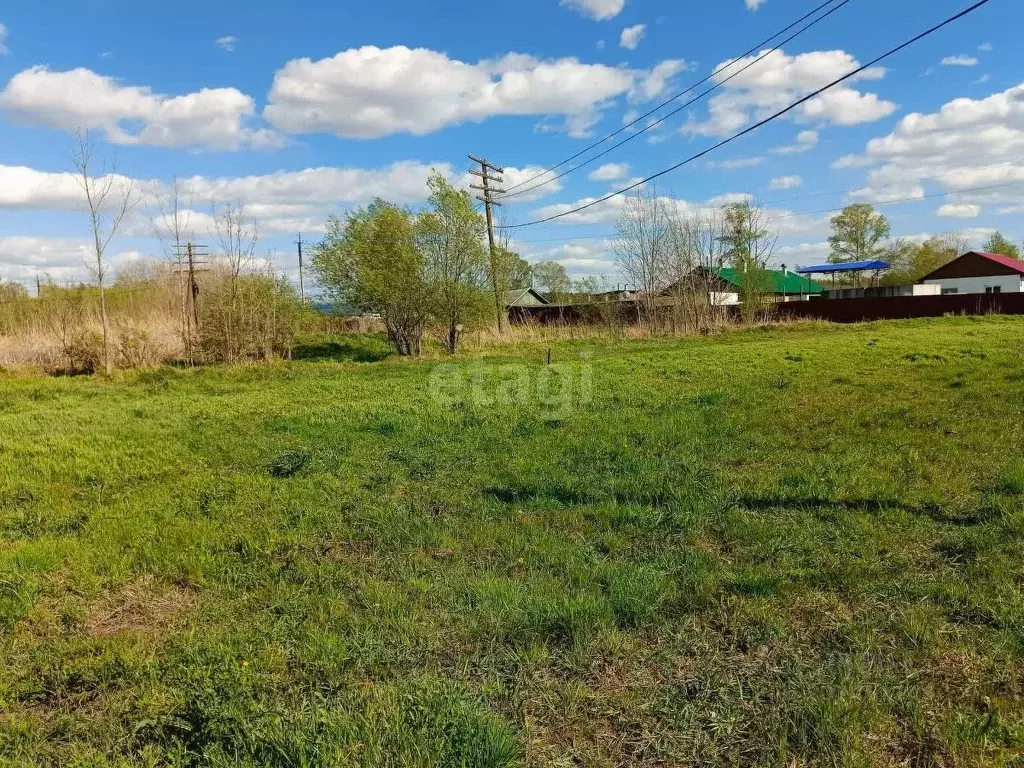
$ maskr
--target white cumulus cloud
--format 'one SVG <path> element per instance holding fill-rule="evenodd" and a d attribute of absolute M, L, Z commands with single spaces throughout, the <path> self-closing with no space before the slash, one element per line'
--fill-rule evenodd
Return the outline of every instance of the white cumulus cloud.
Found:
<path fill-rule="evenodd" d="M 610 163 L 601 166 L 589 174 L 590 180 L 595 181 L 606 182 L 617 181 L 628 177 L 630 170 L 630 165 L 623 163 Z"/>
<path fill-rule="evenodd" d="M 61 72 L 52 71 L 44 66 L 36 66 L 16 74 L 0 95 L 0 108 L 13 119 L 24 124 L 45 126 L 71 131 L 81 128 L 102 130 L 109 141 L 116 144 L 221 150 L 236 150 L 247 146 L 264 147 L 279 145 L 280 139 L 274 132 L 249 126 L 256 113 L 254 99 L 233 88 L 206 89 L 181 96 L 169 96 L 155 93 L 148 87 L 123 85 L 113 78 L 82 68 Z"/>
<path fill-rule="evenodd" d="M 763 163 L 765 158 L 762 156 L 754 156 L 756 157 L 741 158 L 715 163 L 711 166 L 727 170 L 731 170 L 755 167 Z"/>
<path fill-rule="evenodd" d="M 949 102 L 936 112 L 928 114 L 914 113 L 906 115 L 890 134 L 870 140 L 863 154 L 842 159 L 845 167 L 861 165 L 871 167 L 868 177 L 868 185 L 879 188 L 891 185 L 931 180 L 950 192 L 995 185 L 1011 185 L 988 191 L 970 193 L 970 199 L 957 200 L 958 204 L 989 203 L 1016 204 L 1024 201 L 1024 183 L 1024 84 L 979 99 L 959 98 Z"/>
<path fill-rule="evenodd" d="M 79 280 L 88 278 L 87 266 L 96 257 L 85 239 L 27 236 L 0 237 L 0 279 L 31 285 L 37 276 L 44 280 L 52 280 L 59 283 L 69 280 Z M 135 253 L 119 253 L 111 252 L 107 257 L 109 265 L 117 265 L 139 256 Z"/>
<path fill-rule="evenodd" d="M 502 175 L 503 181 L 502 188 L 516 195 L 508 200 L 506 204 L 531 202 L 562 190 L 561 181 L 556 178 L 557 174 L 538 166 L 527 166 L 520 168 L 506 166 Z M 478 177 L 467 176 L 463 181 L 465 185 L 480 182 Z M 532 191 L 525 192 L 526 188 Z"/>
<path fill-rule="evenodd" d="M 425 135 L 445 127 L 502 115 L 562 116 L 565 129 L 577 136 L 586 135 L 605 105 L 614 98 L 630 91 L 639 75 L 623 68 L 583 63 L 576 59 L 540 60 L 529 55 L 509 54 L 499 59 L 470 63 L 453 59 L 438 51 L 400 46 L 385 49 L 367 46 L 315 61 L 307 58 L 290 61 L 276 73 L 264 117 L 285 133 L 329 133 L 348 138 L 372 139 L 399 133 Z"/>
<path fill-rule="evenodd" d="M 940 207 L 936 213 L 939 217 L 958 218 L 975 218 L 979 216 L 981 212 L 980 206 L 973 204 L 945 204 Z"/>
<path fill-rule="evenodd" d="M 794 143 L 778 147 L 772 150 L 773 153 L 786 155 L 803 153 L 809 151 L 818 145 L 819 137 L 819 132 L 812 130 L 802 131 L 798 134 Z"/>
<path fill-rule="evenodd" d="M 561 0 L 562 5 L 571 8 L 588 17 L 598 21 L 609 20 L 619 15 L 625 7 L 626 0 Z"/>
<path fill-rule="evenodd" d="M 599 275 L 610 276 L 617 272 L 612 249 L 613 245 L 610 241 L 598 239 L 583 243 L 569 243 L 550 248 L 536 249 L 526 242 L 515 247 L 532 263 L 543 261 L 553 261 L 562 265 L 571 276 Z"/>
<path fill-rule="evenodd" d="M 615 98 L 627 93 L 631 102 L 649 100 L 662 94 L 688 62 L 680 60 L 663 61 L 650 70 L 636 70 L 583 63 L 576 59 L 541 60 L 529 55 L 510 53 L 499 59 L 469 63 L 451 59 L 446 54 L 426 49 L 393 48 L 383 49 L 370 46 L 349 50 L 319 61 L 304 59 L 291 61 L 277 72 L 264 116 L 285 133 L 331 133 L 341 137 L 369 139 L 401 133 L 424 135 L 464 122 L 480 122 L 494 116 L 509 115 L 562 118 L 559 124 L 541 123 L 540 131 L 564 130 L 576 137 L 587 136 L 602 112 Z"/>
<path fill-rule="evenodd" d="M 941 64 L 944 66 L 954 66 L 971 67 L 975 66 L 979 63 L 977 58 L 962 54 L 961 55 L 949 56 L 942 59 Z"/>
<path fill-rule="evenodd" d="M 82 192 L 74 175 L 69 172 L 50 172 L 37 170 L 29 167 L 0 165 L 0 209 L 29 209 L 62 211 L 79 210 L 82 206 Z M 130 180 L 125 176 L 103 177 L 103 181 L 110 180 L 117 187 L 122 187 Z M 147 192 L 156 189 L 151 184 L 145 183 L 138 186 L 140 191 Z"/>
<path fill-rule="evenodd" d="M 646 25 L 642 24 L 638 24 L 623 29 L 620 36 L 620 47 L 630 50 L 635 50 L 645 35 L 646 29 Z"/>
<path fill-rule="evenodd" d="M 226 52 L 234 52 L 238 42 L 238 38 L 233 35 L 226 35 L 215 40 L 215 44 L 220 48 Z"/>
<path fill-rule="evenodd" d="M 753 11 L 757 11 L 761 5 L 763 5 L 767 0 L 745 0 L 746 6 L 749 10 Z"/>
<path fill-rule="evenodd" d="M 424 163 L 413 161 L 399 161 L 380 168 L 320 167 L 236 177 L 197 176 L 178 180 L 184 198 L 193 199 L 194 214 L 191 225 L 204 234 L 213 221 L 208 217 L 211 206 L 238 202 L 245 205 L 248 215 L 257 219 L 264 234 L 321 231 L 330 213 L 338 213 L 353 205 L 366 204 L 378 197 L 400 204 L 416 204 L 428 196 L 427 179 L 435 170 L 457 185 L 468 186 L 472 177 L 459 175 L 448 162 Z M 77 212 L 82 211 L 82 193 L 72 173 L 43 171 L 25 167 L 0 165 L 0 210 L 39 210 Z M 132 224 L 132 234 L 143 236 L 152 234 L 153 228 L 146 216 L 155 212 L 157 201 L 169 194 L 168 184 L 162 179 L 134 179 L 136 189 L 143 195 L 144 201 L 140 214 Z M 540 167 L 506 168 L 504 176 L 506 186 L 513 186 L 539 175 L 538 183 L 554 176 Z M 562 190 L 561 184 L 556 181 L 516 198 L 516 202 L 530 202 Z M 120 185 L 128 180 L 121 175 L 113 180 Z"/>
<path fill-rule="evenodd" d="M 578 213 L 568 213 L 577 208 L 594 202 L 597 198 L 582 198 L 573 203 L 562 203 L 545 206 L 533 212 L 535 217 L 544 218 L 555 215 L 566 214 L 558 223 L 563 224 L 616 224 L 627 199 L 627 195 L 620 195 Z M 769 208 L 765 210 L 772 223 L 772 227 L 782 237 L 818 235 L 823 237 L 830 233 L 829 217 L 825 215 L 795 215 L 789 210 Z M 748 201 L 754 197 L 746 193 L 732 193 L 717 196 L 702 202 L 691 202 L 673 197 L 663 196 L 658 199 L 681 215 L 697 213 L 719 212 L 722 206 L 737 202 Z"/>
<path fill-rule="evenodd" d="M 4 24 L 0 23 L 0 55 L 5 55 L 9 53 L 9 51 L 6 44 L 6 40 L 8 32 L 7 28 Z"/>
<path fill-rule="evenodd" d="M 775 190 L 785 190 L 795 188 L 801 186 L 803 182 L 801 177 L 798 175 L 788 175 L 786 176 L 778 177 L 771 180 L 770 185 L 770 189 Z"/>
<path fill-rule="evenodd" d="M 771 52 L 760 62 L 753 64 L 762 54 L 743 59 L 724 62 L 717 67 L 716 81 L 720 83 L 744 66 L 753 65 L 723 86 L 724 91 L 710 99 L 708 119 L 702 122 L 691 120 L 682 129 L 684 133 L 721 136 L 735 132 L 788 106 L 799 99 L 859 67 L 859 62 L 849 53 L 836 50 L 814 52 L 791 56 L 782 51 Z M 797 121 L 841 125 L 853 125 L 872 122 L 892 114 L 898 106 L 872 93 L 866 93 L 844 84 L 834 88 L 797 108 L 794 113 Z M 885 76 L 885 69 L 876 67 L 866 70 L 851 82 L 877 80 Z"/>

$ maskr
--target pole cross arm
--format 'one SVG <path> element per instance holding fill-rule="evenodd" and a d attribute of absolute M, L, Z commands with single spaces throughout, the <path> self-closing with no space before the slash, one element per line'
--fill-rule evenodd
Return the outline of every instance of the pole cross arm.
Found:
<path fill-rule="evenodd" d="M 471 154 L 467 156 L 474 162 L 475 162 L 500 174 L 504 173 L 504 168 L 492 164 L 485 160 Z"/>
<path fill-rule="evenodd" d="M 492 176 L 483 172 L 475 170 L 470 170 L 469 172 L 470 174 L 485 180 L 497 183 L 503 183 L 503 179 L 495 176 Z"/>

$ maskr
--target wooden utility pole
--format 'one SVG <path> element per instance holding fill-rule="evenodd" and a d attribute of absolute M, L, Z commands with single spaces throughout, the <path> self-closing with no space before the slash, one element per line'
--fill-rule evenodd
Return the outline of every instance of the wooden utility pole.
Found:
<path fill-rule="evenodd" d="M 189 242 L 182 246 L 176 246 L 179 276 L 184 271 L 187 276 L 187 286 L 182 286 L 183 292 L 187 290 L 187 295 L 183 295 L 183 330 L 185 338 L 186 351 L 190 364 L 194 362 L 194 341 L 193 330 L 198 333 L 200 325 L 198 307 L 198 300 L 200 289 L 196 276 L 201 267 L 207 263 L 199 259 L 207 255 L 205 246 L 195 244 Z"/>
<path fill-rule="evenodd" d="M 196 246 L 190 242 L 187 244 L 188 274 L 194 323 L 194 327 L 198 330 L 199 326 L 199 320 L 197 300 L 199 292 L 199 287 L 196 278 Z"/>
<path fill-rule="evenodd" d="M 482 179 L 482 185 L 471 185 L 471 188 L 481 190 L 484 194 L 476 197 L 485 204 L 489 246 L 492 284 L 498 320 L 499 333 L 504 334 L 507 323 L 506 309 L 499 279 L 498 261 L 494 230 L 492 206 L 499 206 L 503 205 L 493 199 L 492 194 L 505 194 L 505 190 L 490 186 L 491 182 L 501 185 L 504 180 L 499 176 L 491 176 L 488 171 L 493 171 L 497 174 L 504 174 L 504 169 L 490 163 L 484 159 L 469 155 L 471 161 L 480 164 L 481 171 L 471 170 L 471 174 Z"/>
<path fill-rule="evenodd" d="M 298 249 L 299 286 L 300 288 L 300 298 L 303 303 L 305 302 L 303 264 L 303 242 L 301 233 L 299 233 L 298 238 L 296 242 Z"/>

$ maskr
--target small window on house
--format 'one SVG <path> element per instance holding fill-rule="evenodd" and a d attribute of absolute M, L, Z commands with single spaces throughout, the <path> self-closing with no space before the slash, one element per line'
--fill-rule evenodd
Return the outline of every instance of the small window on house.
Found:
<path fill-rule="evenodd" d="M 958 294 L 958 288 L 943 288 L 941 292 L 942 295 L 951 295 Z"/>

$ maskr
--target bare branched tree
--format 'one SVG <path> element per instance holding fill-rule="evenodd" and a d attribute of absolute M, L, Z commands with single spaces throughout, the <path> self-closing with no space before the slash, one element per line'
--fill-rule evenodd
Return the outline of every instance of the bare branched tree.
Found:
<path fill-rule="evenodd" d="M 116 158 L 103 168 L 98 176 L 92 176 L 95 149 L 88 132 L 79 130 L 76 134 L 76 140 L 70 153 L 76 179 L 84 195 L 93 241 L 95 261 L 87 265 L 96 278 L 99 289 L 103 350 L 103 362 L 105 373 L 109 376 L 112 372 L 109 326 L 106 303 L 106 282 L 107 266 L 105 255 L 109 244 L 120 231 L 129 215 L 139 203 L 133 179 L 118 175 Z"/>
<path fill-rule="evenodd" d="M 970 238 L 963 231 L 956 231 L 943 234 L 937 238 L 943 245 L 955 258 L 967 252 L 970 247 Z"/>
<path fill-rule="evenodd" d="M 724 217 L 720 211 L 681 211 L 677 208 L 672 210 L 670 272 L 672 281 L 670 293 L 674 301 L 673 325 L 681 325 L 683 331 L 707 332 L 723 319 L 725 311 L 719 298 L 721 284 L 720 271 L 727 263 L 729 256 L 725 238 L 726 226 Z"/>
<path fill-rule="evenodd" d="M 240 276 L 249 268 L 255 257 L 256 248 L 259 241 L 258 226 L 255 221 L 247 218 L 244 205 L 239 202 L 227 205 L 218 213 L 216 206 L 213 207 L 214 234 L 220 247 L 229 282 L 228 305 L 220 314 L 222 320 L 225 345 L 228 350 L 235 350 L 237 345 L 237 332 Z"/>
<path fill-rule="evenodd" d="M 671 215 L 668 204 L 658 197 L 655 188 L 642 187 L 638 193 L 627 198 L 617 224 L 617 233 L 613 246 L 616 263 L 620 271 L 639 293 L 646 318 L 649 322 L 654 322 L 658 293 L 668 284 L 671 246 Z"/>
<path fill-rule="evenodd" d="M 216 206 L 213 210 L 215 235 L 228 268 L 235 279 L 253 262 L 259 238 L 257 222 L 247 217 L 244 205 L 240 202 L 227 205 L 218 212 Z"/>

